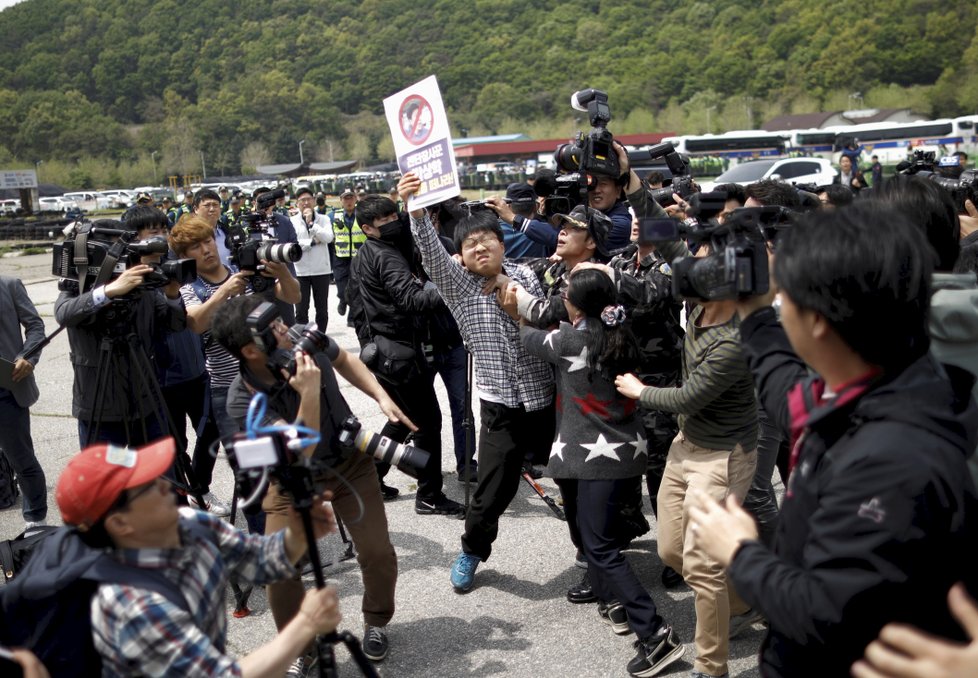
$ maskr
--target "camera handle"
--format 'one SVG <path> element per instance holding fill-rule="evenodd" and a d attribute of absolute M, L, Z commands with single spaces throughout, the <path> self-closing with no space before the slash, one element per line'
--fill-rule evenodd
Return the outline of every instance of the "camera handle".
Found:
<path fill-rule="evenodd" d="M 314 532 L 311 511 L 313 499 L 311 471 L 307 467 L 293 466 L 278 476 L 286 491 L 293 497 L 294 507 L 300 515 L 307 544 L 307 551 L 312 567 L 316 588 L 322 590 L 326 585 L 322 570 L 322 564 Z M 338 678 L 338 674 L 333 646 L 338 642 L 343 642 L 359 667 L 362 674 L 368 678 L 379 678 L 378 674 L 363 652 L 360 642 L 350 631 L 334 632 L 316 637 L 316 649 L 318 657 L 319 674 L 321 678 Z"/>

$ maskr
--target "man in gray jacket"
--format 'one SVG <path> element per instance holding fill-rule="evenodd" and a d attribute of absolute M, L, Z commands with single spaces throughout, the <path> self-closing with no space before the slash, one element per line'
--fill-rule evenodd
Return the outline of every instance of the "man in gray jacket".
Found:
<path fill-rule="evenodd" d="M 0 384 L 0 447 L 17 476 L 23 495 L 23 516 L 28 528 L 44 524 L 47 512 L 47 493 L 44 472 L 35 455 L 30 429 L 29 408 L 37 401 L 39 393 L 33 374 L 34 368 L 39 358 L 39 352 L 27 358 L 22 357 L 41 343 L 45 336 L 44 325 L 22 282 L 16 278 L 0 275 Z"/>

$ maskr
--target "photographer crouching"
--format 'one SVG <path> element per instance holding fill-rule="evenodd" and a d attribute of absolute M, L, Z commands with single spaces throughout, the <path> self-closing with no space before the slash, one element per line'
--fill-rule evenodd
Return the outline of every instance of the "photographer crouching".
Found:
<path fill-rule="evenodd" d="M 167 432 L 162 400 L 153 396 L 159 390 L 153 365 L 153 340 L 157 332 L 182 330 L 186 325 L 186 313 L 180 298 L 181 278 L 171 278 L 156 262 L 168 249 L 165 237 L 151 230 L 129 231 L 119 221 L 101 220 L 80 227 L 69 234 L 64 243 L 55 247 L 54 274 L 61 276 L 59 296 L 54 307 L 56 323 L 67 327 L 71 361 L 74 369 L 72 415 L 77 418 L 80 446 L 86 446 L 97 441 L 134 445 L 144 444 L 162 437 Z"/>
<path fill-rule="evenodd" d="M 356 549 L 364 581 L 363 613 L 365 625 L 364 654 L 374 662 L 386 658 L 389 643 L 384 629 L 393 616 L 397 566 L 396 555 L 388 533 L 388 525 L 378 478 L 370 458 L 341 442 L 350 432 L 351 411 L 339 389 L 334 369 L 355 387 L 376 400 L 388 420 L 416 428 L 397 407 L 364 364 L 321 332 L 306 330 L 297 351 L 275 306 L 255 296 L 240 296 L 216 308 L 210 327 L 215 340 L 238 360 L 240 372 L 229 388 L 227 410 L 243 429 L 253 393 L 266 394 L 270 423 L 302 422 L 321 433 L 320 443 L 303 451 L 319 469 L 314 478 L 316 486 L 333 493 L 333 510 L 347 527 Z M 305 589 L 297 573 L 294 578 L 268 586 L 268 600 L 278 628 L 283 629 L 299 610 Z M 267 513 L 266 534 L 271 535 L 283 529 L 288 524 L 291 501 L 276 482 L 269 489 L 262 506 Z"/>

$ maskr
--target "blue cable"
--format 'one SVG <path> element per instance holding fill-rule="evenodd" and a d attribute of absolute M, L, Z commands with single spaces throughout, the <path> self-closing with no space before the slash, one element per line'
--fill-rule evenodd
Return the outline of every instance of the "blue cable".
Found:
<path fill-rule="evenodd" d="M 256 392 L 250 401 L 245 424 L 246 434 L 249 439 L 254 439 L 259 435 L 285 433 L 295 435 L 290 439 L 289 448 L 296 446 L 299 450 L 311 445 L 317 445 L 321 440 L 321 435 L 319 431 L 303 425 L 281 425 L 263 426 L 259 423 L 264 419 L 267 408 L 267 398 L 264 393 Z"/>

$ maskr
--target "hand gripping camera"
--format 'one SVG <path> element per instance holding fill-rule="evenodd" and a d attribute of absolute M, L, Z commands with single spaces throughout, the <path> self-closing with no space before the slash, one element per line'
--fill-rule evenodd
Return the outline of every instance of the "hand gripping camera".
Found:
<path fill-rule="evenodd" d="M 294 262 L 300 260 L 303 252 L 297 243 L 279 243 L 269 235 L 269 231 L 275 225 L 274 216 L 266 212 L 274 205 L 277 199 L 285 196 L 284 188 L 260 194 L 256 200 L 256 211 L 241 215 L 239 223 L 229 228 L 225 242 L 230 252 L 229 261 L 241 270 L 255 271 L 249 280 L 253 290 L 257 293 L 262 293 L 274 285 L 274 280 L 260 274 L 264 267 L 261 260 L 281 263 Z"/>
<path fill-rule="evenodd" d="M 578 172 L 582 174 L 596 174 L 618 179 L 621 173 L 618 157 L 613 146 L 613 136 L 607 128 L 611 115 L 607 94 L 602 91 L 588 88 L 574 93 L 571 98 L 571 104 L 574 109 L 587 112 L 592 128 L 587 132 L 579 132 L 575 140 L 558 147 L 554 155 L 557 167 L 566 172 Z"/>

